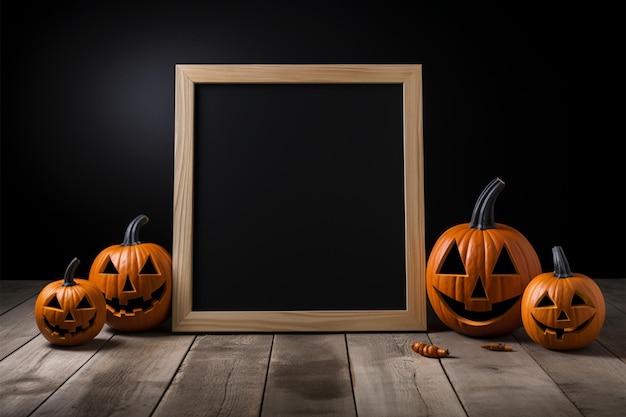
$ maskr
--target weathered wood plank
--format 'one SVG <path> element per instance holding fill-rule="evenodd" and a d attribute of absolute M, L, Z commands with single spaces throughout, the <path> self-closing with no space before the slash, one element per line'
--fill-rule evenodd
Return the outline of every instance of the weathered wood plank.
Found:
<path fill-rule="evenodd" d="M 448 330 L 429 309 L 428 333 L 277 334 L 199 335 L 171 334 L 168 322 L 154 332 L 115 335 L 106 325 L 96 339 L 77 347 L 63 348 L 50 345 L 38 332 L 33 314 L 35 297 L 48 281 L 3 281 L 0 302 L 4 308 L 8 299 L 11 304 L 0 318 L 0 414 L 10 416 L 34 415 L 93 416 L 191 416 L 208 415 L 281 417 L 318 415 L 343 416 L 409 415 L 460 416 L 509 415 L 517 417 L 539 415 L 600 417 L 626 415 L 626 280 L 596 280 L 603 291 L 607 305 L 605 325 L 595 341 L 585 349 L 565 352 L 551 351 L 531 341 L 521 327 L 512 335 L 496 339 L 514 346 L 515 352 L 493 352 L 480 348 L 480 344 L 497 340 L 471 338 Z M 441 360 L 421 357 L 409 349 L 412 341 L 428 341 L 450 350 L 450 357 Z M 263 376 L 268 372 L 265 393 Z"/>
<path fill-rule="evenodd" d="M 40 280 L 0 280 L 0 314 L 3 314 L 33 296 L 38 294 L 50 281 Z"/>
<path fill-rule="evenodd" d="M 3 343 L 0 343 L 0 360 L 4 360 L 9 355 L 27 343 L 40 333 L 34 317 L 34 308 L 36 296 L 35 294 L 25 301 L 17 305 L 0 316 L 0 339 Z"/>
<path fill-rule="evenodd" d="M 265 335 L 198 335 L 174 379 L 152 417 L 189 417 L 196 416 L 208 417 L 212 416 L 229 417 L 258 417 L 260 413 L 273 336 L 265 333 Z"/>
<path fill-rule="evenodd" d="M 594 279 L 602 291 L 606 303 L 611 305 L 626 314 L 626 279 Z"/>
<path fill-rule="evenodd" d="M 469 417 L 500 416 L 531 417 L 539 416 L 566 417 L 583 416 L 548 375 L 519 343 L 510 334 L 496 340 L 513 346 L 514 351 L 509 352 L 492 351 L 479 347 L 483 344 L 497 341 L 488 339 L 473 338 L 451 331 L 429 334 L 433 344 L 450 350 L 450 357 L 441 361 L 447 375 Z"/>
<path fill-rule="evenodd" d="M 602 345 L 625 363 L 626 363 L 626 314 L 616 308 L 611 304 L 607 303 L 606 306 L 606 313 L 605 322 L 600 332 L 596 338 L 596 341 Z"/>
<path fill-rule="evenodd" d="M 88 416 L 92 417 L 105 416 L 135 417 L 150 416 L 168 386 L 194 339 L 194 335 L 172 335 L 164 331 L 157 330 L 140 333 L 117 334 L 82 368 L 73 375 L 36 410 L 31 416 Z"/>
<path fill-rule="evenodd" d="M 524 331 L 518 330 L 514 334 L 518 340 L 522 341 L 523 347 L 561 389 L 582 413 L 586 417 L 613 417 L 626 415 L 626 364 L 616 358 L 600 344 L 595 341 L 585 348 L 573 351 L 556 351 L 547 349 L 533 342 Z"/>
<path fill-rule="evenodd" d="M 357 416 L 352 391 L 346 344 L 344 334 L 276 334 L 274 340 L 262 410 L 262 417 L 300 417 L 313 416 L 344 417 Z"/>
<path fill-rule="evenodd" d="M 353 386 L 357 412 L 359 417 L 379 417 L 383 416 L 404 417 L 431 416 L 453 417 L 466 415 L 447 378 L 439 360 L 420 356 L 410 348 L 413 343 L 418 341 L 431 343 L 425 333 L 397 333 L 359 334 L 347 334 L 348 349 L 353 380 Z"/>
<path fill-rule="evenodd" d="M 626 362 L 626 314 L 625 310 L 626 300 L 626 280 L 622 279 L 601 279 L 596 281 L 603 292 L 606 308 L 605 307 L 606 315 L 604 325 L 597 337 L 596 340 L 624 362 Z"/>
<path fill-rule="evenodd" d="M 25 416 L 29 415 L 69 378 L 95 355 L 98 351 L 114 334 L 105 327 L 98 336 L 85 344 L 74 347 L 58 347 L 51 344 L 41 335 L 36 336 L 33 340 L 15 352 L 0 363 L 0 408 L 2 416 Z M 87 382 L 87 387 L 94 387 Z"/>

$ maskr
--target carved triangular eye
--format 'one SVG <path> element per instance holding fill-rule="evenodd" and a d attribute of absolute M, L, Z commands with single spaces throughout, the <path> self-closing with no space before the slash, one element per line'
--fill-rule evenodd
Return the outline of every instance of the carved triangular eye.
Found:
<path fill-rule="evenodd" d="M 492 271 L 492 274 L 518 274 L 507 248 L 504 246 L 500 254 Z"/>
<path fill-rule="evenodd" d="M 158 274 L 158 272 L 153 263 L 152 258 L 153 257 L 149 256 L 146 261 L 139 274 Z"/>
<path fill-rule="evenodd" d="M 81 301 L 79 303 L 76 308 L 79 309 L 88 309 L 92 308 L 91 304 L 89 302 L 86 297 L 83 297 Z"/>
<path fill-rule="evenodd" d="M 119 274 L 118 270 L 117 269 L 112 262 L 110 258 L 109 258 L 107 263 L 102 273 L 107 274 Z"/>
<path fill-rule="evenodd" d="M 585 305 L 587 304 L 582 297 L 577 294 L 574 294 L 571 304 L 573 306 Z"/>
<path fill-rule="evenodd" d="M 466 271 L 460 254 L 457 246 L 455 242 L 446 256 L 442 265 L 441 265 L 438 273 L 441 274 L 462 275 L 466 275 Z"/>
<path fill-rule="evenodd" d="M 554 307 L 555 305 L 554 303 L 548 295 L 544 295 L 537 305 L 537 307 Z"/>
<path fill-rule="evenodd" d="M 57 309 L 62 309 L 62 308 L 56 296 L 57 295 L 55 295 L 46 306 L 49 307 Z"/>

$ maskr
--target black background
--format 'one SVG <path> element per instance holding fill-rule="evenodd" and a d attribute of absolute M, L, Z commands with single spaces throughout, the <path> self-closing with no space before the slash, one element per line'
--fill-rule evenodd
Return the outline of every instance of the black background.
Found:
<path fill-rule="evenodd" d="M 533 243 L 545 271 L 552 270 L 551 247 L 562 245 L 573 271 L 599 278 L 625 276 L 624 5 L 601 6 L 575 5 L 565 2 L 476 5 L 472 3 L 371 1 L 367 2 L 187 2 L 44 2 L 33 7 L 27 1 L 2 1 L 2 210 L 1 279 L 59 279 L 74 255 L 82 261 L 76 276 L 86 276 L 90 263 L 101 249 L 121 242 L 128 222 L 142 212 L 151 219 L 142 229 L 141 240 L 158 243 L 171 251 L 172 221 L 175 65 L 179 63 L 418 63 L 423 65 L 426 251 L 446 228 L 468 221 L 475 201 L 482 188 L 497 175 L 507 183 L 494 208 L 496 221 L 517 228 Z"/>
<path fill-rule="evenodd" d="M 193 250 L 193 310 L 327 310 L 406 309 L 406 293 L 403 134 L 403 98 L 402 83 L 366 85 L 354 84 L 243 84 L 197 85 L 194 98 L 194 213 L 202 213 L 194 217 Z"/>

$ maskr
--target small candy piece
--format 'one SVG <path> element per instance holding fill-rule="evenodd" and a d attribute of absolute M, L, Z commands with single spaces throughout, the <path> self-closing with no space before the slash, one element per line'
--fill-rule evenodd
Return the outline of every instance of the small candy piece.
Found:
<path fill-rule="evenodd" d="M 440 358 L 445 357 L 449 355 L 449 351 L 447 349 L 443 349 L 437 346 L 431 345 L 421 342 L 416 342 L 411 345 L 413 350 L 423 356 L 433 358 Z"/>
<path fill-rule="evenodd" d="M 496 351 L 513 351 L 513 347 L 503 344 L 504 343 L 494 342 L 496 343 L 492 343 L 481 345 L 481 347 L 489 350 Z"/>

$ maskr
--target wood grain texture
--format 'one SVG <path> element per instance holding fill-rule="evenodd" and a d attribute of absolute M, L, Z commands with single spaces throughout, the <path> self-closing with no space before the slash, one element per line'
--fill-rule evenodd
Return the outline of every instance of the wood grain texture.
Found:
<path fill-rule="evenodd" d="M 525 333 L 518 331 L 514 336 L 523 342 L 523 347 L 551 380 L 558 385 L 570 402 L 576 406 L 585 417 L 617 417 L 616 410 L 606 406 L 612 404 L 622 404 L 622 415 L 626 414 L 626 363 L 615 360 L 615 356 L 597 341 L 583 349 L 568 351 L 552 351 L 532 342 Z"/>
<path fill-rule="evenodd" d="M 1 360 L 37 336 L 40 332 L 35 320 L 34 311 L 34 307 L 37 296 L 34 295 L 24 301 L 17 307 L 11 309 L 0 316 L 0 339 L 2 342 L 0 345 L 0 360 Z"/>
<path fill-rule="evenodd" d="M 501 352 L 484 349 L 480 346 L 497 340 L 470 337 L 454 332 L 442 332 L 430 335 L 433 344 L 451 349 L 451 357 L 440 361 L 468 416 L 502 416 L 533 417 L 537 416 L 566 417 L 583 416 L 576 407 L 522 346 L 511 335 L 496 339 L 514 348 L 513 352 Z"/>
<path fill-rule="evenodd" d="M 16 301 L 14 307 L 0 315 L 2 346 L 18 341 L 0 360 L 0 415 L 9 417 L 34 416 L 212 416 L 360 416 L 471 416 L 553 416 L 616 417 L 626 415 L 626 364 L 623 359 L 626 300 L 621 301 L 622 284 L 611 280 L 597 280 L 607 299 L 607 317 L 601 333 L 590 346 L 576 351 L 551 351 L 531 341 L 522 327 L 508 336 L 491 339 L 472 338 L 451 331 L 431 317 L 428 332 L 252 334 L 172 334 L 168 322 L 152 332 L 122 334 L 114 332 L 106 325 L 97 337 L 84 345 L 69 347 L 54 346 L 37 333 L 32 315 L 34 296 L 42 286 L 26 282 L 22 291 L 19 283 L 6 296 Z M 437 345 L 450 350 L 450 357 L 438 359 L 422 357 L 409 347 L 416 341 Z M 481 344 L 501 342 L 513 347 L 513 352 L 491 351 L 481 348 Z"/>
<path fill-rule="evenodd" d="M 437 415 L 451 417 L 466 415 L 459 400 L 450 384 L 439 360 L 420 356 L 411 349 L 411 343 L 418 341 L 430 343 L 426 335 L 419 333 L 400 334 L 396 333 L 372 334 L 356 334 L 347 334 L 348 347 L 356 406 L 359 417 L 376 417 L 385 416 L 404 417 L 433 416 Z"/>
<path fill-rule="evenodd" d="M 626 313 L 626 279 L 594 279 L 594 280 L 602 290 L 605 301 L 606 304 L 610 304 L 623 313 Z"/>
<path fill-rule="evenodd" d="M 36 299 L 40 291 L 52 281 L 36 280 L 29 281 L 15 280 L 0 280 L 0 339 L 2 342 L 0 345 L 0 361 L 38 335 L 39 331 L 34 316 L 34 307 Z"/>
<path fill-rule="evenodd" d="M 624 323 L 624 313 L 612 305 L 607 303 L 606 306 L 606 315 L 604 325 L 595 340 L 602 345 L 609 351 L 626 363 L 626 326 Z"/>
<path fill-rule="evenodd" d="M 277 334 L 274 341 L 261 417 L 286 417 L 325 416 L 348 417 L 356 415 L 346 348 L 345 336 L 341 334 L 309 334 L 303 335 Z"/>
<path fill-rule="evenodd" d="M 137 417 L 150 416 L 176 373 L 194 338 L 190 335 L 173 336 L 160 331 L 131 334 L 115 334 L 89 362 L 87 367 L 81 367 L 64 383 L 34 412 L 31 416 L 86 416 L 95 417 L 102 416 Z M 61 362 L 56 364 L 57 367 L 65 365 Z"/>
<path fill-rule="evenodd" d="M 27 344 L 0 362 L 0 384 L 2 388 L 0 396 L 0 409 L 3 416 L 27 416 L 48 400 L 50 405 L 49 397 L 93 357 L 106 343 L 114 334 L 105 328 L 98 336 L 84 345 L 68 348 L 63 348 L 51 345 L 41 334 L 34 338 Z M 66 401 L 72 406 L 76 404 L 76 399 L 70 396 Z M 94 389 L 90 382 L 83 381 L 84 388 Z M 53 408 L 49 415 L 64 415 L 57 414 Z M 66 416 L 75 415 L 72 411 Z"/>
<path fill-rule="evenodd" d="M 37 280 L 0 280 L 0 314 L 3 314 L 32 296 L 36 296 L 46 285 L 53 281 Z"/>
<path fill-rule="evenodd" d="M 273 335 L 202 335 L 197 337 L 171 384 L 153 415 L 155 417 L 229 416 L 236 417 L 257 417 L 260 413 Z"/>
<path fill-rule="evenodd" d="M 173 270 L 172 331 L 177 332 L 311 332 L 368 331 L 426 331 L 425 253 L 423 167 L 422 65 L 418 64 L 298 64 L 294 65 L 276 64 L 219 64 L 215 65 L 177 64 L 176 69 L 173 244 L 172 252 Z M 194 86 L 199 83 L 326 83 L 400 83 L 403 87 L 404 176 L 406 291 L 406 308 L 395 310 L 353 311 L 349 310 L 329 311 L 194 311 L 192 303 L 193 279 L 192 261 L 194 228 L 192 221 L 203 213 L 192 213 L 194 189 L 194 117 L 195 93 Z"/>

